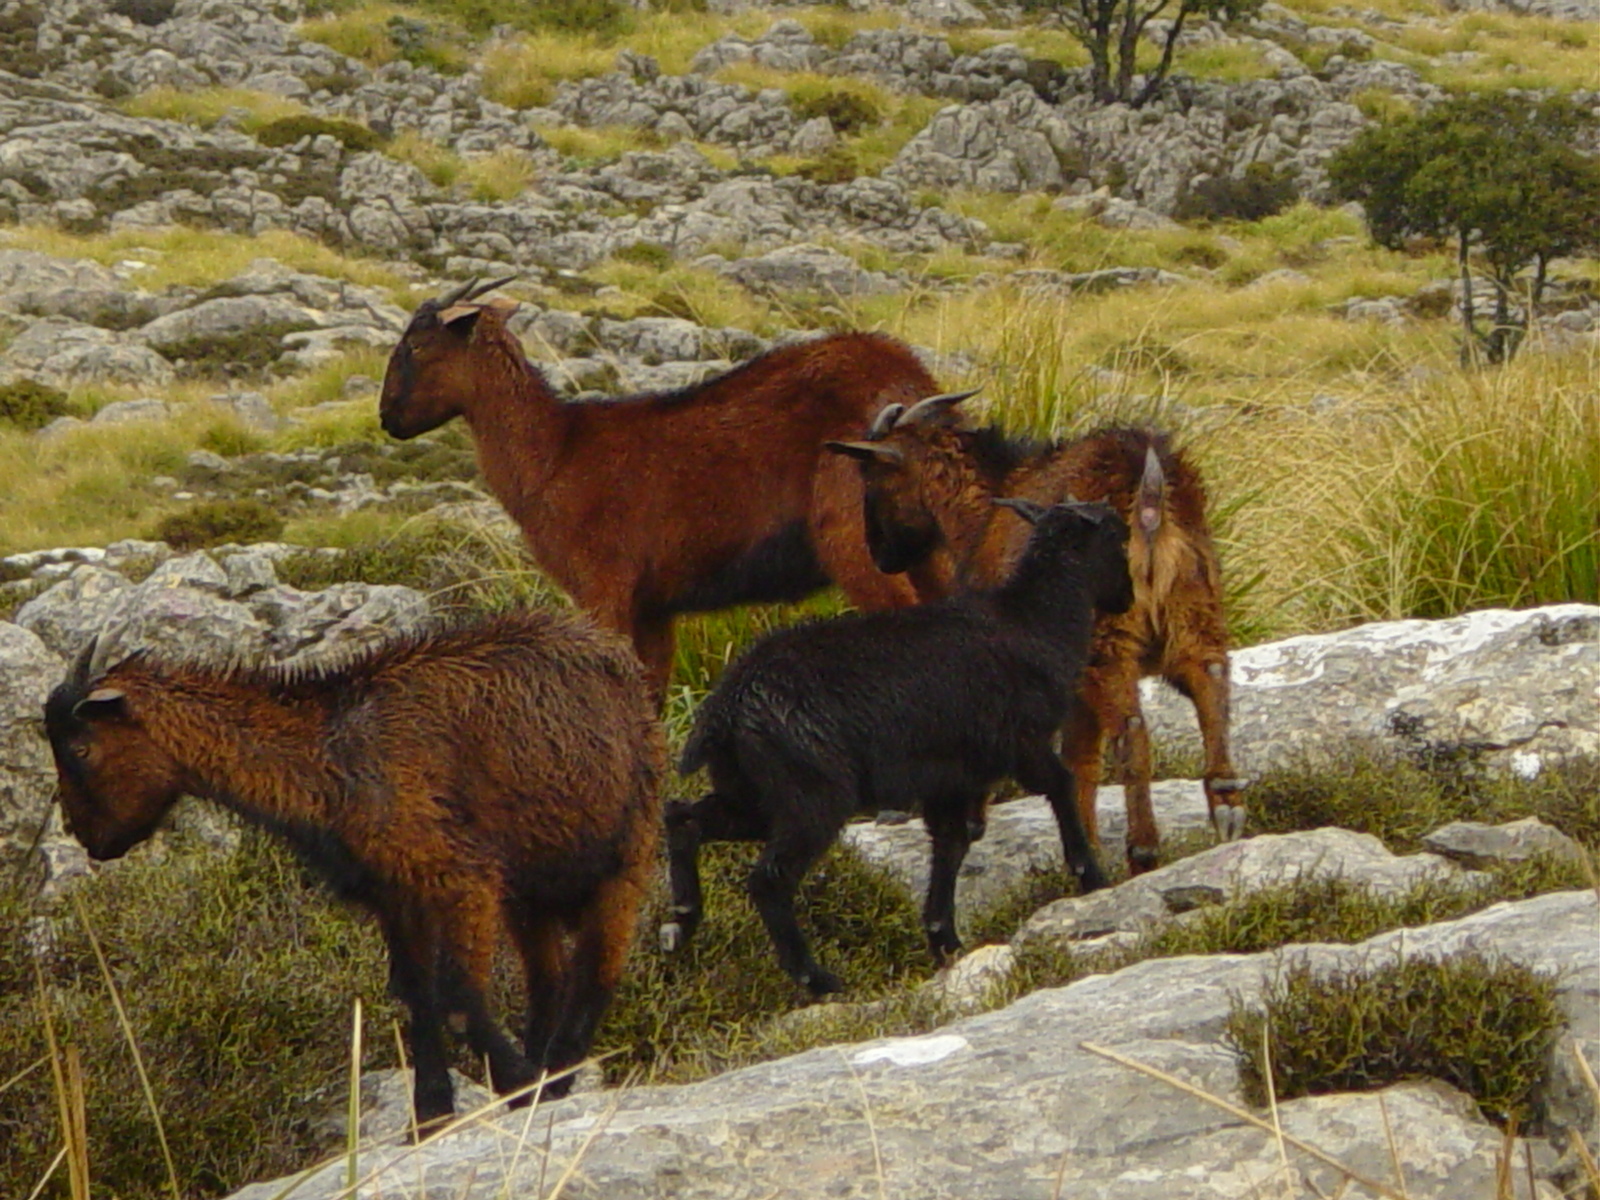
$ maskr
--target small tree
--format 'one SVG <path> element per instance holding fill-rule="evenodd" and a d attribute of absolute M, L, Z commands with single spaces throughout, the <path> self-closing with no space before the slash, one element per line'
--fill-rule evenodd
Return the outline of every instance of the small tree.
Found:
<path fill-rule="evenodd" d="M 1056 12 L 1076 39 L 1081 42 L 1090 54 L 1092 91 L 1099 104 L 1123 102 L 1141 108 L 1159 93 L 1171 69 L 1176 46 L 1187 20 L 1195 15 L 1236 19 L 1258 12 L 1264 0 L 1055 0 L 1021 0 L 1024 10 Z M 1171 20 L 1162 40 L 1160 59 L 1154 68 L 1145 73 L 1144 84 L 1135 95 L 1136 56 L 1141 36 L 1149 24 L 1160 16 Z"/>
<path fill-rule="evenodd" d="M 1501 93 L 1455 97 L 1424 113 L 1369 128 L 1329 160 L 1328 173 L 1335 194 L 1362 202 L 1374 241 L 1395 250 L 1415 236 L 1454 240 L 1462 283 L 1463 363 L 1480 353 L 1490 363 L 1507 362 L 1517 350 L 1545 290 L 1551 259 L 1600 249 L 1600 161 L 1579 148 L 1600 135 L 1600 120 L 1561 97 L 1537 98 Z M 1496 296 L 1494 318 L 1488 332 L 1480 332 L 1474 311 L 1472 268 L 1474 252 L 1487 272 Z M 1522 294 L 1521 315 L 1513 315 L 1512 298 Z M 1531 265 L 1532 279 L 1518 281 Z"/>

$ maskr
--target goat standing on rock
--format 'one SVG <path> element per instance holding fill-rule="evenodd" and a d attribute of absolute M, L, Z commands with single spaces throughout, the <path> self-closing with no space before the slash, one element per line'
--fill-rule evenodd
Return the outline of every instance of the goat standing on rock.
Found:
<path fill-rule="evenodd" d="M 646 687 L 627 645 L 574 614 L 529 611 L 404 639 L 339 669 L 295 671 L 169 663 L 138 654 L 108 668 L 93 641 L 47 700 L 45 712 L 67 825 L 95 859 L 115 859 L 150 836 L 181 793 L 213 800 L 284 838 L 339 894 L 376 912 L 391 956 L 391 986 L 409 1008 L 416 1116 L 425 1125 L 454 1111 L 443 1033 L 447 1023 L 488 1059 L 494 1087 L 503 1095 L 580 1062 L 617 984 L 654 864 L 664 747 Z M 524 960 L 529 1011 L 521 1054 L 492 1019 L 487 1002 L 492 956 L 500 933 L 508 931 Z M 570 1078 L 545 1085 L 545 1095 L 565 1094 Z"/>
<path fill-rule="evenodd" d="M 865 483 L 867 535 L 874 559 L 885 572 L 921 568 L 924 589 L 996 587 L 1026 545 L 1021 526 L 993 509 L 991 497 L 1008 494 L 1047 504 L 1067 498 L 1108 503 L 1132 528 L 1129 553 L 1135 600 L 1129 612 L 1100 618 L 1080 694 L 1066 725 L 1064 754 L 1077 781 L 1080 816 L 1097 844 L 1095 798 L 1107 738 L 1123 761 L 1128 817 L 1127 856 L 1135 874 L 1156 865 L 1160 845 L 1150 797 L 1151 749 L 1137 691 L 1140 677 L 1159 674 L 1194 703 L 1205 749 L 1204 784 L 1213 826 L 1224 842 L 1243 836 L 1245 814 L 1228 744 L 1229 679 L 1221 575 L 1206 517 L 1206 497 L 1198 472 L 1158 432 L 1125 428 L 1106 429 L 1076 441 L 1039 444 L 1009 438 L 996 428 L 959 429 L 948 418 L 949 407 L 963 397 L 936 397 L 902 412 L 890 408 L 876 418 L 866 442 L 829 444 L 831 449 L 859 460 Z"/>
<path fill-rule="evenodd" d="M 752 603 L 800 599 L 834 581 L 862 609 L 896 608 L 921 599 L 917 578 L 885 575 L 872 563 L 862 527 L 861 482 L 856 472 L 822 450 L 824 440 L 862 435 L 884 404 L 919 400 L 937 390 L 931 377 L 905 345 L 881 334 L 843 333 L 775 349 L 715 378 L 681 390 L 593 402 L 564 402 L 554 393 L 505 324 L 517 305 L 507 300 L 476 300 L 501 282 L 468 286 L 421 305 L 389 360 L 379 409 L 385 431 L 398 438 L 413 438 L 461 415 L 471 428 L 485 482 L 520 526 L 535 561 L 602 625 L 630 637 L 659 699 L 672 672 L 674 615 Z"/>
<path fill-rule="evenodd" d="M 858 614 L 781 629 L 765 637 L 731 665 L 701 708 L 678 768 L 685 774 L 709 765 L 713 790 L 698 802 L 667 805 L 669 860 L 674 918 L 661 928 L 664 949 L 676 949 L 692 937 L 702 914 L 696 853 L 702 840 L 765 841 L 747 885 L 786 972 L 816 995 L 839 990 L 842 983 L 814 960 L 796 921 L 792 900 L 804 875 L 857 811 L 920 809 L 932 840 L 932 864 L 923 917 L 930 950 L 939 963 L 961 948 L 954 921 L 955 879 L 971 841 L 982 835 L 986 790 L 1005 776 L 1044 793 L 1056 813 L 1068 865 L 1085 892 L 1105 885 L 1078 817 L 1071 774 L 1052 749 L 1086 659 L 1095 612 L 1123 612 L 1132 601 L 1124 521 L 1106 506 L 1066 504 L 1048 510 L 1026 501 L 1003 500 L 1037 527 L 1011 578 L 998 591 L 888 613 Z"/>

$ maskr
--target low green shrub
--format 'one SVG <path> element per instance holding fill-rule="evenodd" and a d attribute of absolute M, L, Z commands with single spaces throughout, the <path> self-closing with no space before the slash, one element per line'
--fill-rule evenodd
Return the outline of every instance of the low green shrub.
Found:
<path fill-rule="evenodd" d="M 1179 200 L 1174 212 L 1178 220 L 1221 221 L 1225 220 L 1256 221 L 1275 214 L 1295 203 L 1299 194 L 1294 178 L 1263 163 L 1251 163 L 1241 176 L 1212 176 L 1191 187 Z"/>
<path fill-rule="evenodd" d="M 661 244 L 652 242 L 637 242 L 618 249 L 613 256 L 620 261 L 663 271 L 672 264 L 673 258 L 671 251 Z"/>
<path fill-rule="evenodd" d="M 285 522 L 282 516 L 260 500 L 250 498 L 202 502 L 163 518 L 148 535 L 155 540 L 163 541 L 178 551 L 190 551 L 227 543 L 250 543 L 275 540 L 283 533 Z"/>
<path fill-rule="evenodd" d="M 283 117 L 267 123 L 254 130 L 254 137 L 265 146 L 278 147 L 290 145 L 307 137 L 332 136 L 352 152 L 375 150 L 382 144 L 382 138 L 367 126 L 357 122 L 336 118 L 329 118 L 307 113 Z"/>
<path fill-rule="evenodd" d="M 818 158 L 805 162 L 797 168 L 796 174 L 820 184 L 845 183 L 859 177 L 862 173 L 858 157 L 850 147 L 842 144 L 835 144 L 823 152 Z"/>
<path fill-rule="evenodd" d="M 1562 1025 L 1555 977 L 1471 951 L 1436 960 L 1418 957 L 1374 967 L 1320 972 L 1298 963 L 1267 984 L 1261 1007 L 1236 999 L 1226 1032 L 1239 1058 L 1248 1100 L 1265 1105 L 1268 1061 L 1277 1100 L 1338 1092 L 1372 1090 L 1417 1077 L 1439 1078 L 1472 1095 L 1487 1119 L 1522 1127 L 1537 1119 L 1534 1090 L 1542 1075 L 1546 1052 Z"/>
<path fill-rule="evenodd" d="M 858 89 L 839 87 L 802 94 L 794 98 L 793 106 L 798 118 L 806 121 L 822 116 L 829 121 L 835 132 L 841 135 L 852 135 L 881 122 L 884 115 L 881 107 L 868 95 Z"/>
<path fill-rule="evenodd" d="M 0 422 L 22 430 L 29 431 L 41 428 L 57 418 L 70 412 L 66 392 L 32 379 L 20 379 L 0 386 Z"/>

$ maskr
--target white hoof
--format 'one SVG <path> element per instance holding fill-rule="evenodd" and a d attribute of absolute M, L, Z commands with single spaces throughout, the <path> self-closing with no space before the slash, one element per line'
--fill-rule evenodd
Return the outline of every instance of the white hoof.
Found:
<path fill-rule="evenodd" d="M 662 924 L 659 929 L 659 939 L 662 952 L 669 954 L 674 953 L 682 944 L 682 927 L 677 921 Z"/>
<path fill-rule="evenodd" d="M 1243 805 L 1220 805 L 1212 811 L 1212 820 L 1220 842 L 1227 843 L 1243 838 L 1246 819 L 1246 811 Z"/>

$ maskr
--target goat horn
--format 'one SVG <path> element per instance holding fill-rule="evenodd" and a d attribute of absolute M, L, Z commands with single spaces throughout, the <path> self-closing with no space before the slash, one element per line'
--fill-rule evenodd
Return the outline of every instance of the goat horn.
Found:
<path fill-rule="evenodd" d="M 866 461 L 873 460 L 897 466 L 902 464 L 904 460 L 903 454 L 898 448 L 873 442 L 854 442 L 826 441 L 823 446 L 829 451 Z"/>
<path fill-rule="evenodd" d="M 1008 497 L 995 497 L 991 499 L 994 505 L 1010 509 L 1016 512 L 1031 524 L 1036 524 L 1047 511 L 1045 507 L 1027 499 Z"/>
<path fill-rule="evenodd" d="M 964 392 L 940 394 L 923 399 L 907 410 L 901 419 L 904 424 L 914 424 L 931 416 L 940 414 L 957 404 L 977 394 L 982 388 L 978 387 Z"/>
<path fill-rule="evenodd" d="M 479 285 L 472 286 L 468 293 L 458 298 L 457 302 L 468 300 L 473 300 L 518 279 L 518 275 L 514 274 Z"/>
<path fill-rule="evenodd" d="M 905 411 L 905 405 L 898 403 L 891 403 L 880 410 L 868 431 L 867 436 L 868 440 L 877 441 L 886 436 L 895 426 Z"/>
<path fill-rule="evenodd" d="M 473 292 L 479 283 L 478 278 L 474 277 L 464 284 L 444 295 L 437 302 L 440 309 L 448 308 L 460 302 Z"/>
<path fill-rule="evenodd" d="M 90 681 L 99 649 L 100 635 L 96 634 L 90 639 L 77 656 L 68 674 L 68 680 L 74 691 L 86 692 Z"/>
<path fill-rule="evenodd" d="M 113 664 L 113 658 L 121 648 L 121 638 L 114 632 L 110 634 L 103 631 L 93 638 L 91 643 L 92 653 L 89 657 L 85 684 L 101 678 Z"/>

